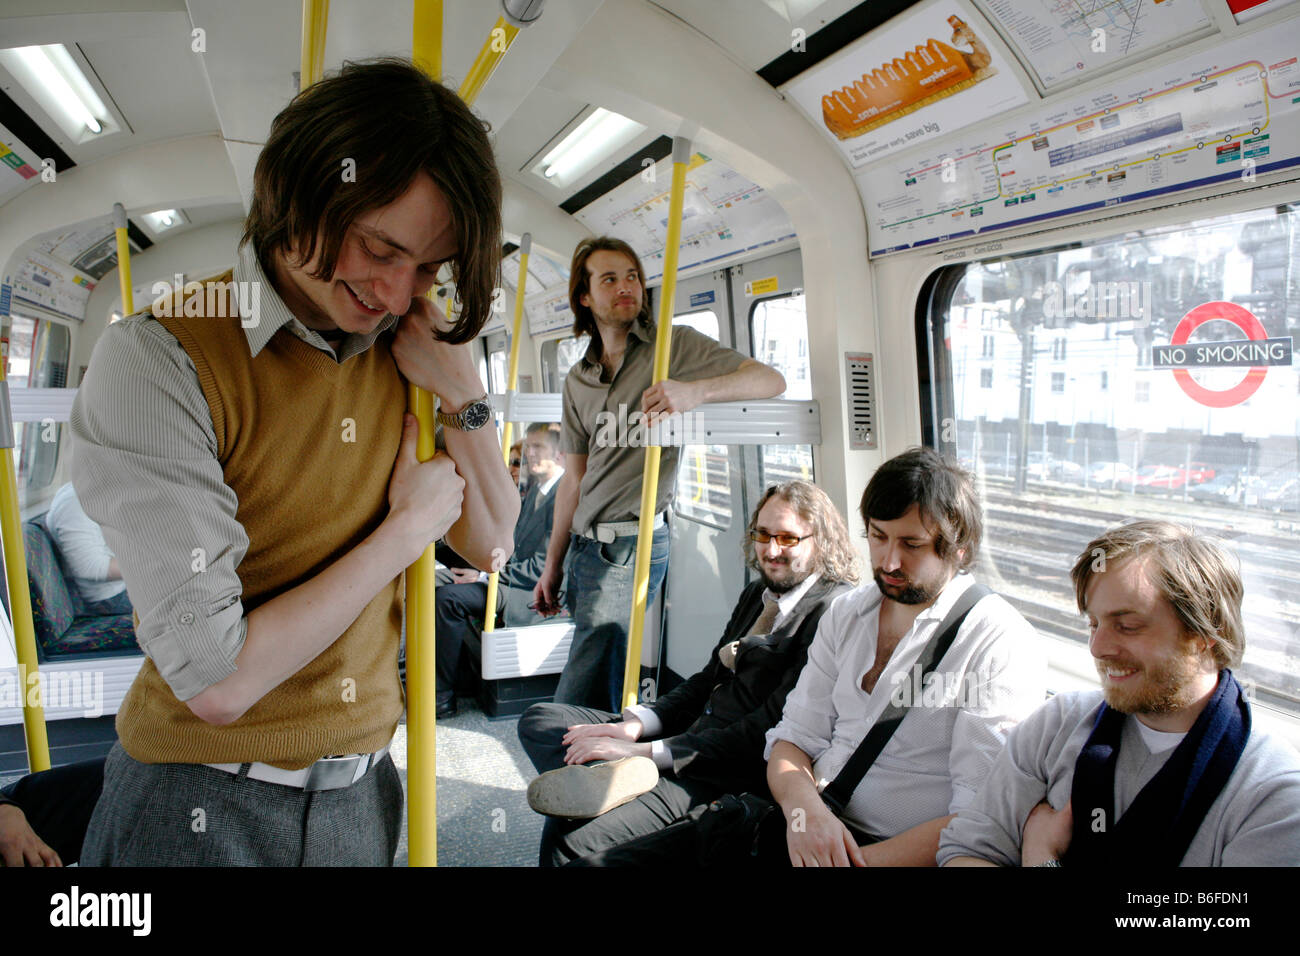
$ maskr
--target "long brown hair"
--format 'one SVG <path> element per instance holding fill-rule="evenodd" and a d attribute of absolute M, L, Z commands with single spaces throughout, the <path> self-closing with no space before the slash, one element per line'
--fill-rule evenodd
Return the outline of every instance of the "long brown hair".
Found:
<path fill-rule="evenodd" d="M 793 480 L 770 486 L 759 501 L 750 519 L 743 545 L 746 564 L 755 571 L 760 570 L 754 543 L 750 536 L 755 529 L 759 513 L 771 498 L 779 497 L 793 509 L 801 521 L 811 527 L 817 551 L 814 567 L 823 577 L 836 582 L 858 583 L 858 556 L 852 545 L 845 520 L 827 494 L 812 483 L 801 480 Z"/>
<path fill-rule="evenodd" d="M 569 303 L 575 317 L 573 329 L 575 337 L 589 335 L 599 351 L 601 343 L 595 319 L 589 307 L 581 303 L 581 296 L 590 294 L 590 277 L 587 267 L 587 262 L 591 255 L 598 251 L 608 251 L 623 254 L 633 262 L 642 283 L 642 305 L 636 320 L 648 328 L 651 321 L 648 297 L 644 289 L 645 275 L 639 257 L 630 245 L 623 240 L 607 236 L 600 236 L 581 241 L 575 249 L 570 268 Z"/>
<path fill-rule="evenodd" d="M 251 241 L 267 274 L 272 273 L 272 255 L 291 250 L 304 262 L 311 261 L 320 242 L 320 261 L 313 278 L 330 281 L 348 228 L 361 214 L 399 199 L 421 170 L 429 175 L 450 204 L 458 251 L 450 268 L 462 306 L 456 324 L 438 337 L 457 344 L 473 339 L 490 315 L 494 288 L 499 284 L 502 188 L 485 126 L 459 97 L 401 58 L 345 63 L 339 73 L 323 79 L 299 93 L 273 121 L 269 137 L 256 165 L 253 198 L 241 243 Z"/>

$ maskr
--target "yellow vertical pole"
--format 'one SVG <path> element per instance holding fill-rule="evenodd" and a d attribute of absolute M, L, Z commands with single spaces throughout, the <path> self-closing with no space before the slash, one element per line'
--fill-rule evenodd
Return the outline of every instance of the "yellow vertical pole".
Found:
<path fill-rule="evenodd" d="M 5 379 L 4 363 L 0 362 L 0 450 L 0 525 L 2 529 L 3 550 L 12 619 L 17 646 L 18 676 L 29 770 L 34 772 L 51 769 L 42 699 L 43 687 L 39 671 L 18 497 L 14 453 L 14 432 L 8 385 Z"/>
<path fill-rule="evenodd" d="M 407 612 L 408 858 L 409 866 L 437 866 L 436 786 L 436 676 L 434 632 L 435 582 L 433 547 L 429 547 L 407 574 Z M 439 81 L 441 69 L 442 31 L 442 2 L 414 0 L 412 60 Z M 467 104 L 471 104 L 518 33 L 519 27 L 498 18 L 458 93 Z M 408 392 L 408 408 L 420 421 L 420 436 L 416 455 L 422 462 L 433 456 L 434 414 L 433 396 L 411 385 Z"/>
<path fill-rule="evenodd" d="M 503 457 L 508 467 L 512 436 L 512 422 L 510 418 L 512 399 L 517 389 L 517 374 L 528 263 L 531 247 L 531 234 L 525 232 L 521 238 L 519 276 L 516 290 L 513 327 L 507 379 L 507 411 L 502 440 Z M 499 569 L 494 569 L 489 577 L 488 583 L 483 631 L 490 632 L 495 628 L 496 603 L 499 586 Z"/>
<path fill-rule="evenodd" d="M 301 42 L 299 91 L 304 90 L 321 78 L 323 71 L 324 54 L 328 19 L 329 0 L 302 0 L 302 35 Z"/>
<path fill-rule="evenodd" d="M 124 207 L 121 203 L 114 203 L 113 213 L 119 276 L 119 282 L 122 301 L 123 317 L 134 314 L 134 310 L 128 237 L 127 218 Z"/>
<path fill-rule="evenodd" d="M 634 597 L 629 627 L 622 701 L 623 708 L 637 704 L 644 623 L 648 592 L 648 584 L 661 450 L 660 446 L 647 444 L 644 465 L 634 577 Z M 691 153 L 690 140 L 681 136 L 673 138 L 673 165 L 664 259 L 664 268 L 657 328 L 652 384 L 662 381 L 668 376 L 671 344 L 672 321 L 686 169 Z"/>
<path fill-rule="evenodd" d="M 440 81 L 442 74 L 442 48 L 443 4 L 442 0 L 414 0 L 412 59 L 415 65 L 432 78 Z"/>
<path fill-rule="evenodd" d="M 408 866 L 437 866 L 436 721 L 435 549 L 431 544 L 408 570 L 406 582 L 407 630 L 406 639 L 408 798 Z M 437 81 L 441 76 L 442 27 L 442 0 L 414 0 L 412 60 Z M 414 385 L 408 385 L 408 410 L 420 421 L 416 457 L 427 462 L 435 453 L 434 395 Z"/>

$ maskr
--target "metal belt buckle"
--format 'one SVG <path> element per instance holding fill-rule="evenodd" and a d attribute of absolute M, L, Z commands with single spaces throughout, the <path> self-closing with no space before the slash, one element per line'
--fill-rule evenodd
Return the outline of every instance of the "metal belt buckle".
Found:
<path fill-rule="evenodd" d="M 322 758 L 313 764 L 303 785 L 303 791 L 319 791 L 347 787 L 353 783 L 360 761 L 369 759 L 370 754 L 362 755 L 340 756 Z"/>

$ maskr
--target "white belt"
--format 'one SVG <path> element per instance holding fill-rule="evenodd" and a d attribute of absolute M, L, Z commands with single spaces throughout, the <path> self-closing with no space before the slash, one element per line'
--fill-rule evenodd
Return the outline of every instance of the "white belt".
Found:
<path fill-rule="evenodd" d="M 252 779 L 308 791 L 320 791 L 347 787 L 359 780 L 385 756 L 391 747 L 391 743 L 372 754 L 359 754 L 325 757 L 300 770 L 286 770 L 263 763 L 250 763 L 247 776 Z M 245 764 L 237 763 L 211 763 L 205 765 L 225 772 L 238 775 Z"/>
<path fill-rule="evenodd" d="M 607 544 L 613 542 L 617 537 L 638 535 L 639 531 L 639 519 L 633 521 L 600 523 L 585 531 L 581 532 L 581 536 Z M 666 512 L 660 512 L 655 515 L 651 525 L 652 530 L 666 525 Z"/>

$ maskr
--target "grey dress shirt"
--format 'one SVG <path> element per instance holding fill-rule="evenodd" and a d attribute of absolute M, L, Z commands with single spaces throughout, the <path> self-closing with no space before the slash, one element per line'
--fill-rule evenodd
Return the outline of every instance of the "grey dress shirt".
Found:
<path fill-rule="evenodd" d="M 249 546 L 247 534 L 236 518 L 237 496 L 225 482 L 210 411 L 190 356 L 147 310 L 110 325 L 98 343 L 71 413 L 73 483 L 86 513 L 101 525 L 110 550 L 117 556 L 138 619 L 137 641 L 180 700 L 187 700 L 233 673 L 247 630 L 237 569 Z M 250 244 L 240 248 L 232 277 L 249 308 L 240 312 L 251 356 L 255 358 L 281 328 L 343 362 L 362 352 L 398 321 L 388 314 L 371 334 L 346 336 L 337 352 L 316 332 L 306 327 L 293 315 L 266 276 Z"/>
<path fill-rule="evenodd" d="M 568 372 L 563 389 L 562 443 L 564 452 L 589 456 L 582 482 L 571 529 L 579 535 L 598 523 L 634 520 L 639 514 L 645 454 L 645 428 L 638 428 L 642 394 L 652 383 L 655 330 L 632 323 L 622 363 L 609 382 L 601 381 L 603 370 L 598 358 L 598 338 L 593 340 L 586 355 Z M 674 325 L 668 377 L 678 381 L 693 381 L 736 372 L 746 357 L 690 327 Z M 665 510 L 673 494 L 680 447 L 662 448 L 655 513 Z"/>

